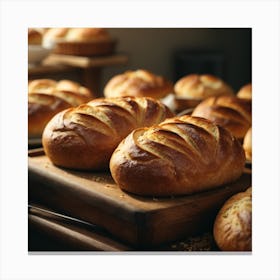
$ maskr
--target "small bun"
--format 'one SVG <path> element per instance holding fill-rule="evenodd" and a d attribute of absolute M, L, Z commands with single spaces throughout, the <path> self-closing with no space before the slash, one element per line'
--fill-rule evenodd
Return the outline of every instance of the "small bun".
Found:
<path fill-rule="evenodd" d="M 145 97 L 151 97 L 157 99 L 162 98 L 173 91 L 173 84 L 169 81 L 161 76 L 156 75 L 146 70 L 141 69 L 134 71 L 126 71 L 125 73 L 117 75 L 110 79 L 108 83 L 105 85 L 104 92 L 105 97 L 120 97 L 124 96 Z"/>
<path fill-rule="evenodd" d="M 239 193 L 233 196 L 226 201 L 218 213 L 214 223 L 214 227 L 213 232 L 215 240 L 219 248 L 224 251 L 252 251 L 252 191 L 251 187 L 244 192 Z"/>
<path fill-rule="evenodd" d="M 240 139 L 243 139 L 246 133 L 252 124 L 251 107 L 251 101 L 249 100 L 239 98 L 235 96 L 220 96 L 216 97 L 210 97 L 201 102 L 193 111 L 192 116 L 202 117 L 210 120 L 217 124 L 222 126 L 227 129 L 236 137 Z"/>
<path fill-rule="evenodd" d="M 245 150 L 246 159 L 247 161 L 252 162 L 252 128 L 250 128 L 247 132 L 244 138 L 243 144 L 244 152 Z"/>
<path fill-rule="evenodd" d="M 250 99 L 251 101 L 252 97 L 252 84 L 250 83 L 248 84 L 247 84 L 240 88 L 240 89 L 237 94 L 237 97 L 246 99 Z"/>

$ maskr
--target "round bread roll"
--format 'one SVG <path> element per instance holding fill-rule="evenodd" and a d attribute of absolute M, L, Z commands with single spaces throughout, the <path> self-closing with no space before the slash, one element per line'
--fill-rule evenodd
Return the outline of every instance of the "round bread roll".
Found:
<path fill-rule="evenodd" d="M 88 89 L 80 85 L 79 83 L 68 80 L 55 81 L 50 79 L 38 79 L 30 82 L 28 86 L 28 134 L 29 138 L 41 137 L 43 130 L 45 126 L 52 117 L 59 112 L 67 108 L 80 105 L 87 102 L 93 98 L 92 92 Z"/>
<path fill-rule="evenodd" d="M 174 88 L 176 104 L 176 111 L 179 112 L 183 110 L 196 107 L 201 101 L 209 97 L 214 96 L 226 95 L 233 96 L 234 92 L 232 88 L 225 82 L 221 79 L 213 75 L 207 74 L 190 74 L 185 76 L 180 79 L 175 83 Z"/>
<path fill-rule="evenodd" d="M 240 88 L 240 89 L 237 94 L 237 97 L 246 99 L 250 99 L 251 101 L 252 97 L 252 84 L 250 83 L 248 84 L 247 84 Z"/>
<path fill-rule="evenodd" d="M 210 120 L 217 124 L 222 126 L 227 129 L 236 137 L 240 139 L 243 139 L 246 133 L 252 124 L 251 105 L 251 100 L 241 99 L 235 96 L 219 96 L 217 97 L 210 97 L 201 102 L 193 111 L 192 116 L 202 117 Z"/>
<path fill-rule="evenodd" d="M 174 88 L 176 96 L 189 99 L 196 99 L 201 100 L 207 98 L 211 96 L 230 95 L 234 95 L 233 89 L 226 83 L 221 79 L 213 75 L 207 74 L 201 74 L 203 75 L 195 74 L 191 74 L 186 76 L 185 76 L 180 79 L 175 83 Z"/>
<path fill-rule="evenodd" d="M 110 168 L 112 176 L 122 190 L 132 193 L 145 196 L 170 196 L 191 194 L 211 189 L 233 181 L 240 177 L 243 171 L 245 160 L 245 156 L 244 151 L 239 141 L 235 138 L 225 129 L 205 119 L 184 115 L 186 116 L 171 118 L 166 120 L 158 125 L 147 128 L 139 128 L 130 133 L 119 145 L 112 155 L 110 162 Z"/>
<path fill-rule="evenodd" d="M 33 28 L 29 28 L 28 31 L 28 45 L 41 45 L 42 43 L 43 36 L 42 32 L 41 32 L 38 30 Z"/>
<path fill-rule="evenodd" d="M 226 201 L 218 213 L 214 223 L 214 228 L 213 230 L 214 238 L 219 248 L 223 251 L 252 251 L 252 190 L 250 186 L 245 192 L 241 192 L 232 196 L 231 198 Z"/>
<path fill-rule="evenodd" d="M 146 97 L 151 97 L 157 99 L 163 98 L 165 96 L 169 93 L 173 91 L 173 83 L 160 76 L 154 74 L 146 70 L 141 69 L 134 71 L 126 71 L 125 73 L 117 75 L 110 79 L 108 83 L 105 85 L 104 92 L 105 97 L 119 97 L 123 96 Z"/>
<path fill-rule="evenodd" d="M 114 150 L 123 138 L 127 136 L 131 131 L 139 127 L 150 126 L 161 122 L 167 117 L 174 116 L 162 103 L 151 98 L 144 98 L 124 97 L 122 98 L 101 98 L 93 100 L 86 104 L 81 105 L 75 108 L 71 108 L 57 114 L 47 125 L 44 131 L 42 139 L 45 152 L 54 165 L 63 167 L 81 170 L 97 170 L 108 169 L 110 157 Z"/>
<path fill-rule="evenodd" d="M 244 152 L 245 150 L 246 159 L 247 161 L 252 162 L 252 128 L 250 128 L 247 132 L 244 138 L 243 144 Z"/>

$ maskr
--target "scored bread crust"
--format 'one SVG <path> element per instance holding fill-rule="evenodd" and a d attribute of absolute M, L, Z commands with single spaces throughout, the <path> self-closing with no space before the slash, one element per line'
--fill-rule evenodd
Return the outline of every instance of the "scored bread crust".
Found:
<path fill-rule="evenodd" d="M 119 145 L 112 155 L 110 162 L 110 168 L 112 176 L 121 189 L 139 195 L 154 196 L 185 195 L 207 190 L 217 187 L 235 180 L 241 175 L 244 167 L 245 159 L 244 151 L 239 141 L 235 138 L 226 130 L 205 119 L 188 116 L 182 116 L 168 119 L 160 124 L 149 128 L 142 128 L 135 130 L 126 137 Z"/>
<path fill-rule="evenodd" d="M 250 186 L 245 192 L 241 192 L 232 196 L 232 197 L 227 200 L 219 211 L 217 215 L 214 223 L 213 234 L 216 242 L 219 248 L 224 251 L 252 251 L 252 189 Z"/>
<path fill-rule="evenodd" d="M 144 98 L 124 97 L 122 98 L 101 98 L 93 100 L 86 104 L 83 104 L 75 108 L 71 108 L 58 114 L 49 122 L 44 131 L 43 136 L 43 146 L 46 154 L 54 164 L 63 167 L 81 170 L 99 170 L 108 169 L 111 155 L 121 140 L 129 134 L 134 129 L 141 127 L 150 126 L 161 122 L 168 117 L 174 116 L 169 109 L 160 102 L 150 98 Z"/>
<path fill-rule="evenodd" d="M 50 79 L 40 79 L 29 82 L 28 87 L 28 135 L 30 138 L 39 137 L 41 136 L 44 128 L 48 122 L 54 115 L 63 110 L 70 107 L 77 106 L 81 104 L 85 103 L 94 98 L 90 90 L 85 87 L 81 86 L 79 83 L 68 80 L 57 81 Z"/>
<path fill-rule="evenodd" d="M 227 129 L 236 137 L 240 139 L 244 138 L 246 133 L 252 124 L 252 120 L 251 101 L 249 100 L 239 98 L 235 96 L 221 96 L 217 97 L 210 97 L 201 102 L 193 111 L 192 116 L 202 117 L 210 120 L 217 124 L 222 126 Z"/>
<path fill-rule="evenodd" d="M 173 91 L 173 86 L 172 82 L 159 75 L 156 75 L 146 70 L 140 69 L 135 71 L 126 71 L 125 73 L 117 75 L 110 79 L 106 85 L 105 84 L 104 93 L 105 97 L 118 97 L 123 96 L 146 97 L 151 97 L 157 99 L 162 98 Z"/>
<path fill-rule="evenodd" d="M 203 75 L 195 74 L 192 74 L 185 76 L 180 79 L 175 83 L 174 87 L 175 95 L 178 97 L 190 99 L 196 99 L 201 100 L 207 98 L 211 96 L 230 95 L 234 95 L 233 89 L 225 82 L 221 79 L 213 75 L 207 74 L 201 74 Z"/>

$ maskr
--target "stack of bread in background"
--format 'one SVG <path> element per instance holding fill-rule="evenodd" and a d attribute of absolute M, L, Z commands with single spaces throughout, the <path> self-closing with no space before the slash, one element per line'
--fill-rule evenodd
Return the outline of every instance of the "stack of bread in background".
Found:
<path fill-rule="evenodd" d="M 57 81 L 46 79 L 36 80 L 29 82 L 29 118 L 29 136 L 41 136 L 44 149 L 51 162 L 59 167 L 80 170 L 108 170 L 119 187 L 126 192 L 146 196 L 172 196 L 193 194 L 215 188 L 238 179 L 243 172 L 246 161 L 251 162 L 252 158 L 251 134 L 252 120 L 251 104 L 252 92 L 251 85 L 246 85 L 237 93 L 225 82 L 220 78 L 207 74 L 202 75 L 196 74 L 187 75 L 174 83 L 159 75 L 143 69 L 127 71 L 109 79 L 104 89 L 104 97 L 96 98 L 88 89 L 74 81 Z M 214 230 L 214 237 L 220 249 L 237 251 L 251 250 L 251 189 L 241 194 L 238 194 L 225 203 L 216 218 Z M 71 38 L 71 30 L 47 30 L 48 36 L 55 34 L 60 38 Z M 102 37 L 103 42 L 109 42 L 103 30 L 96 30 Z M 45 44 L 50 42 L 45 39 Z M 65 39 L 59 42 L 65 43 Z"/>

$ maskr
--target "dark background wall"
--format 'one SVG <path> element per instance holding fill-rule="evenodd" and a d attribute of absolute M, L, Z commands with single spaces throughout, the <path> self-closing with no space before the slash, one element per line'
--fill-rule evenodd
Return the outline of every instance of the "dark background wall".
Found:
<path fill-rule="evenodd" d="M 237 91 L 240 87 L 246 83 L 251 82 L 251 66 L 252 62 L 251 57 L 252 49 L 251 28 L 109 28 L 110 34 L 118 39 L 117 51 L 126 53 L 129 57 L 129 61 L 127 65 L 110 67 L 103 70 L 102 86 L 113 76 L 126 70 L 143 68 L 164 76 L 170 79 L 174 82 L 182 76 L 191 72 L 202 72 L 200 73 L 212 72 L 218 75 L 226 81 Z"/>

